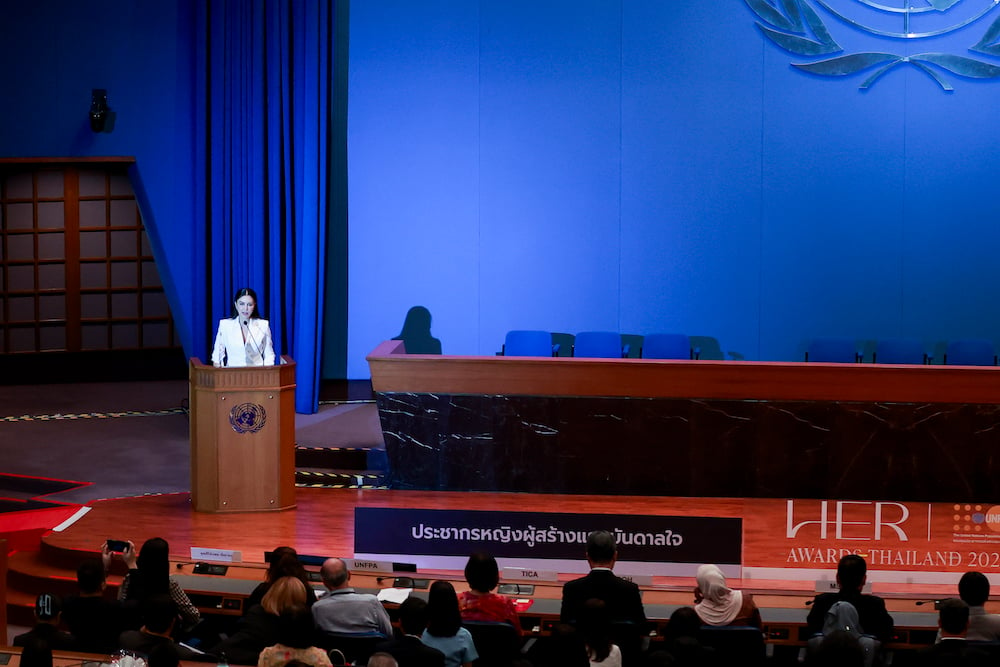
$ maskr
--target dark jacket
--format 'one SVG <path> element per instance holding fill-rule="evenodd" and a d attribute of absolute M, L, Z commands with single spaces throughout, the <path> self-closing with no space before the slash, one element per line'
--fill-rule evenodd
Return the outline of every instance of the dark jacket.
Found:
<path fill-rule="evenodd" d="M 560 617 L 561 623 L 574 623 L 588 599 L 595 598 L 604 600 L 610 621 L 630 621 L 642 630 L 646 624 L 646 618 L 638 586 L 615 575 L 612 571 L 605 569 L 595 569 L 585 576 L 568 582 L 564 585 Z"/>
<path fill-rule="evenodd" d="M 445 667 L 445 656 L 441 651 L 426 645 L 417 637 L 410 635 L 405 635 L 400 638 L 380 643 L 375 648 L 375 652 L 386 652 L 393 656 L 400 667 Z"/>
<path fill-rule="evenodd" d="M 860 624 L 864 634 L 871 635 L 883 642 L 887 642 L 891 638 L 893 631 L 893 619 L 887 612 L 884 601 L 877 596 L 851 592 L 841 591 L 837 593 L 824 593 L 815 597 L 807 618 L 807 625 L 810 632 L 814 634 L 822 633 L 826 613 L 837 601 L 845 601 L 850 603 L 856 608 Z"/>

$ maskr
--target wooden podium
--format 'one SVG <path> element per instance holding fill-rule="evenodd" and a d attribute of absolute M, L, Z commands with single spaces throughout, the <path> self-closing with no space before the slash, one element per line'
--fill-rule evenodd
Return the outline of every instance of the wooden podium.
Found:
<path fill-rule="evenodd" d="M 190 392 L 191 487 L 194 510 L 204 512 L 241 512 L 286 510 L 294 507 L 295 473 L 295 362 L 285 355 L 277 366 L 216 368 L 192 357 L 189 370 Z"/>

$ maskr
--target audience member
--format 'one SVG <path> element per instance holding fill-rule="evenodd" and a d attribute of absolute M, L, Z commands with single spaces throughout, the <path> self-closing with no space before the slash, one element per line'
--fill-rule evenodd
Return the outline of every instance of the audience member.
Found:
<path fill-rule="evenodd" d="M 280 620 L 283 615 L 306 605 L 306 588 L 297 577 L 281 577 L 271 584 L 261 603 L 253 606 L 239 621 L 233 634 L 212 648 L 210 652 L 217 655 L 224 655 L 229 662 L 236 664 L 256 664 L 262 651 L 267 647 L 276 644 L 280 641 L 279 634 Z M 309 618 L 309 629 L 312 630 L 312 622 Z"/>
<path fill-rule="evenodd" d="M 723 626 L 729 625 L 761 627 L 762 623 L 760 613 L 750 594 L 727 587 L 725 576 L 715 564 L 706 564 L 699 567 L 696 574 L 697 587 L 695 589 L 695 610 L 704 625 Z"/>
<path fill-rule="evenodd" d="M 387 637 L 392 637 L 392 627 L 388 614 L 375 595 L 358 593 L 350 586 L 350 573 L 344 562 L 338 558 L 330 558 L 325 561 L 321 569 L 322 582 L 328 591 L 312 606 L 312 613 L 317 626 L 323 631 L 337 633 L 379 632 Z"/>
<path fill-rule="evenodd" d="M 577 620 L 577 628 L 587 648 L 588 659 L 591 666 L 612 667 L 622 667 L 622 658 L 620 648 L 612 642 L 610 621 L 605 603 L 601 599 L 593 598 L 585 603 Z"/>
<path fill-rule="evenodd" d="M 379 644 L 375 648 L 376 652 L 387 653 L 393 656 L 401 667 L 444 667 L 445 658 L 442 652 L 423 643 L 421 637 L 427 625 L 427 602 L 420 598 L 410 596 L 400 604 L 398 612 L 402 636 Z"/>
<path fill-rule="evenodd" d="M 148 539 L 137 554 L 134 543 L 129 540 L 127 550 L 121 553 L 121 557 L 128 568 L 128 572 L 119 589 L 119 599 L 125 603 L 126 609 L 144 608 L 144 602 L 154 596 L 167 594 L 172 599 L 180 618 L 183 629 L 190 629 L 200 621 L 200 613 L 190 600 L 177 581 L 170 575 L 169 554 L 169 546 L 166 540 L 157 537 Z"/>
<path fill-rule="evenodd" d="M 175 642 L 172 638 L 172 634 L 178 614 L 176 604 L 169 594 L 155 594 L 146 598 L 142 605 L 142 616 L 145 624 L 138 630 L 126 630 L 119 637 L 119 648 L 148 659 L 158 647 L 167 644 L 175 649 L 180 660 L 215 662 L 215 657 Z"/>
<path fill-rule="evenodd" d="M 807 627 L 812 634 L 822 634 L 827 613 L 836 602 L 843 601 L 852 604 L 857 610 L 862 633 L 874 636 L 883 643 L 891 638 L 893 629 L 893 620 L 887 611 L 883 600 L 875 595 L 863 594 L 862 589 L 866 581 L 866 562 L 860 555 L 849 554 L 840 559 L 837 570 L 837 582 L 840 589 L 838 593 L 824 593 L 816 596 L 807 617 Z"/>
<path fill-rule="evenodd" d="M 658 649 L 647 654 L 643 663 L 644 667 L 674 667 L 678 664 L 672 655 L 668 652 L 662 649 Z"/>
<path fill-rule="evenodd" d="M 313 645 L 314 632 L 311 613 L 304 603 L 281 612 L 278 623 L 278 640 L 275 645 L 264 648 L 260 653 L 257 663 L 258 667 L 284 667 L 292 661 L 313 667 L 331 667 L 331 661 L 326 651 Z M 283 577 L 277 581 L 290 581 L 301 585 L 298 579 L 291 577 Z M 272 588 L 273 591 L 280 584 L 276 583 Z"/>
<path fill-rule="evenodd" d="M 967 636 L 967 640 L 986 641 L 1000 641 L 1000 615 L 987 613 L 984 606 L 990 595 L 990 584 L 988 578 L 981 572 L 971 571 L 965 573 L 961 578 L 958 585 L 959 597 L 969 606 L 969 626 Z"/>
<path fill-rule="evenodd" d="M 180 659 L 176 645 L 164 642 L 156 646 L 150 651 L 147 662 L 148 667 L 179 667 L 180 663 Z"/>
<path fill-rule="evenodd" d="M 696 611 L 692 607 L 686 606 L 677 608 L 671 615 L 664 633 L 664 649 L 674 658 L 674 663 L 680 667 L 704 667 L 708 665 L 715 665 L 718 661 L 714 651 L 702 644 L 699 636 L 702 623 Z"/>
<path fill-rule="evenodd" d="M 78 650 L 85 652 L 110 654 L 116 651 L 118 638 L 124 628 L 121 604 L 104 599 L 106 584 L 105 566 L 101 559 L 89 558 L 80 563 L 77 569 L 78 594 L 66 597 L 63 606 L 62 619 L 66 624 L 76 641 Z"/>
<path fill-rule="evenodd" d="M 400 667 L 400 666 L 396 659 L 390 654 L 382 652 L 377 652 L 368 659 L 367 667 Z"/>
<path fill-rule="evenodd" d="M 293 576 L 301 580 L 306 590 L 306 603 L 310 608 L 316 601 L 316 594 L 309 579 L 308 574 L 298 557 L 294 548 L 286 546 L 279 546 L 272 551 L 269 557 L 265 580 L 254 589 L 243 604 L 245 612 L 260 602 L 270 586 L 278 579 L 285 576 Z"/>
<path fill-rule="evenodd" d="M 496 559 L 490 554 L 481 552 L 471 555 L 465 567 L 464 574 L 470 589 L 459 594 L 459 606 L 463 621 L 505 622 L 511 624 L 520 635 L 522 631 L 520 621 L 513 600 L 505 596 L 492 593 L 499 583 L 499 569 Z"/>
<path fill-rule="evenodd" d="M 612 571 L 617 558 L 617 548 L 613 535 L 607 531 L 594 531 L 587 538 L 587 560 L 591 570 L 586 576 L 568 582 L 564 585 L 560 615 L 560 621 L 564 623 L 575 623 L 586 601 L 592 598 L 603 600 L 606 606 L 609 617 L 612 621 L 631 621 L 640 631 L 645 629 L 646 619 L 638 586 L 617 576 Z"/>
<path fill-rule="evenodd" d="M 940 642 L 918 652 L 916 664 L 921 667 L 976 667 L 989 664 L 989 655 L 982 650 L 968 645 L 966 638 L 969 622 L 969 607 L 962 599 L 951 598 L 941 601 L 939 608 Z"/>
<path fill-rule="evenodd" d="M 446 667 L 469 666 L 478 656 L 471 634 L 463 626 L 456 593 L 452 584 L 446 581 L 435 581 L 429 589 L 427 609 L 428 620 L 427 627 L 421 638 L 423 643 L 444 653 Z"/>
<path fill-rule="evenodd" d="M 808 655 L 806 662 L 807 667 L 863 667 L 866 663 L 864 650 L 856 634 L 843 630 L 835 630 L 823 637 L 815 651 Z"/>
<path fill-rule="evenodd" d="M 58 629 L 61 618 L 62 602 L 58 596 L 48 593 L 44 593 L 37 596 L 35 603 L 34 612 L 36 623 L 30 631 L 14 637 L 12 641 L 13 646 L 24 647 L 29 641 L 40 640 L 52 650 L 76 650 L 76 642 L 73 636 Z"/>
<path fill-rule="evenodd" d="M 53 661 L 52 650 L 47 641 L 37 636 L 30 637 L 21 644 L 22 649 L 19 661 L 19 667 L 53 667 Z"/>
<path fill-rule="evenodd" d="M 529 649 L 527 657 L 535 667 L 589 667 L 590 664 L 586 645 L 581 634 L 572 625 L 560 623 L 554 625 L 550 630 L 549 636 L 541 638 Z"/>

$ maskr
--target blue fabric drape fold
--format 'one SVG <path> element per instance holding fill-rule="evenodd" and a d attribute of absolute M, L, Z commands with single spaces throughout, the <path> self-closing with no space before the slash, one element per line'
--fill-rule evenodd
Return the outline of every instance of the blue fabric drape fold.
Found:
<path fill-rule="evenodd" d="M 291 355 L 297 363 L 296 411 L 309 413 L 317 411 L 320 378 L 330 151 L 330 127 L 333 66 L 333 24 L 335 0 L 213 0 L 205 4 L 198 28 L 205 70 L 199 79 L 199 112 L 204 120 L 204 186 L 210 310 L 208 321 L 213 325 L 228 314 L 231 297 L 237 289 L 248 285 L 257 291 L 262 314 L 270 320 L 277 354 Z"/>

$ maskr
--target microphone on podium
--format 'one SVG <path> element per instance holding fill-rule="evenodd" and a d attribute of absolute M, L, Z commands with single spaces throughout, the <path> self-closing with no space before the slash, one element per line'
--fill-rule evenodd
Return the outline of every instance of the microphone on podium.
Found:
<path fill-rule="evenodd" d="M 265 366 L 264 362 L 262 346 L 255 340 L 252 334 L 252 331 L 249 327 L 249 323 L 247 319 L 243 319 L 241 324 L 247 328 L 247 333 L 256 351 L 261 358 L 261 366 Z"/>

